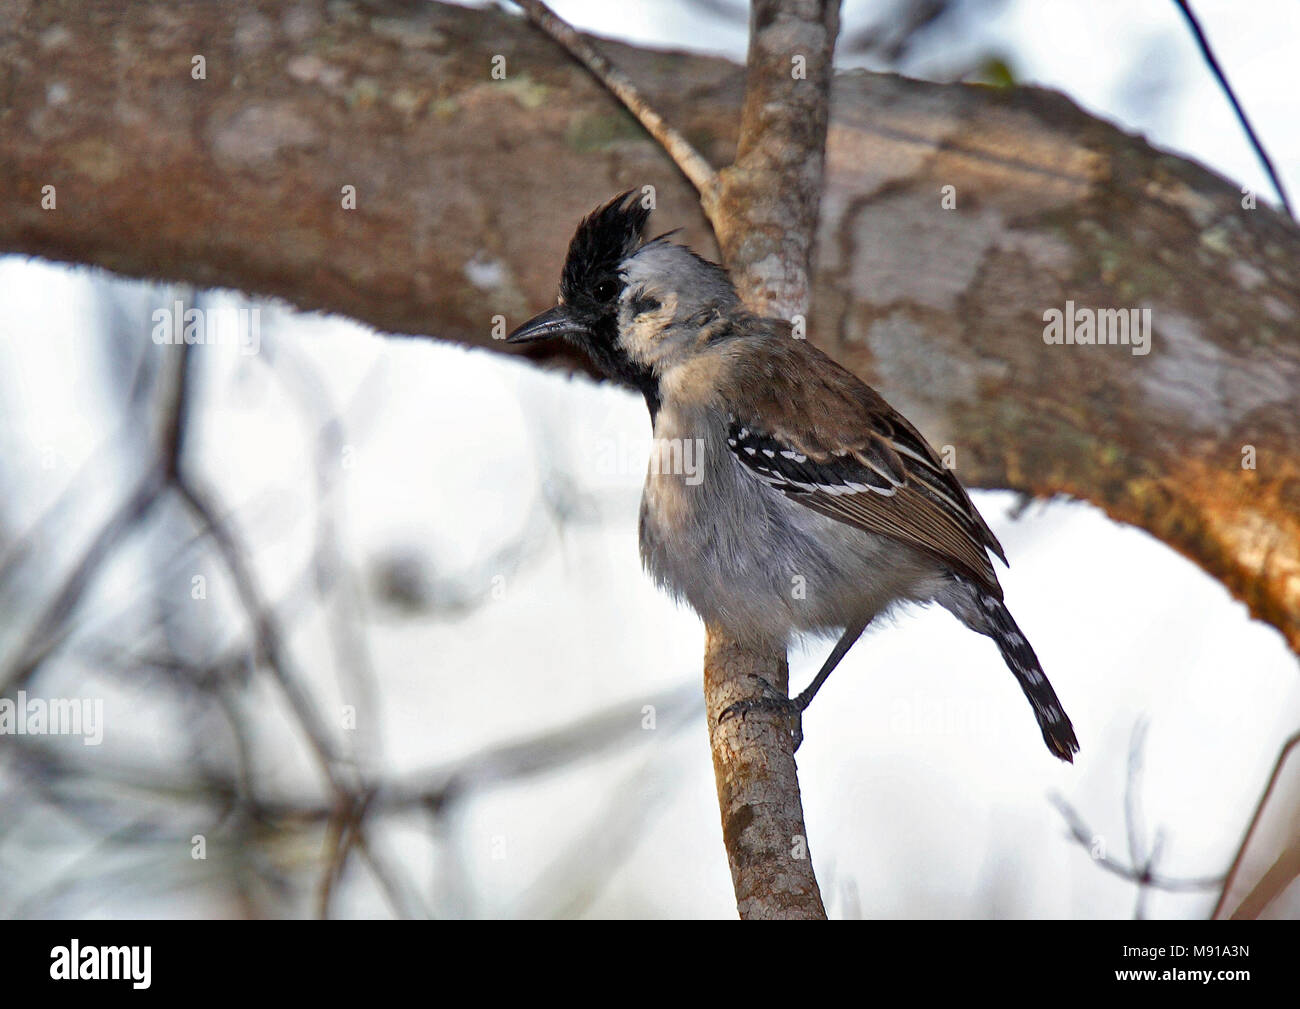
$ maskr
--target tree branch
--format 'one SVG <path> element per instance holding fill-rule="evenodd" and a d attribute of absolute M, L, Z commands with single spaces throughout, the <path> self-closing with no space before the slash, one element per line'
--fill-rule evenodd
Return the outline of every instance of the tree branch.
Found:
<path fill-rule="evenodd" d="M 1257 802 L 1250 821 L 1223 881 L 1219 897 L 1211 916 L 1212 921 L 1223 916 L 1232 890 L 1263 815 L 1269 804 L 1282 771 L 1293 751 L 1300 746 L 1300 733 L 1296 733 L 1285 741 L 1278 754 L 1266 785 Z M 1267 900 L 1256 900 L 1253 905 L 1253 913 L 1243 914 L 1243 910 L 1262 887 L 1262 880 L 1233 910 L 1231 917 L 1254 917 L 1267 905 Z M 1280 886 L 1268 891 L 1271 897 L 1278 895 L 1288 882 L 1296 877 L 1298 867 L 1293 864 L 1291 873 Z"/>
<path fill-rule="evenodd" d="M 1087 499 L 1192 558 L 1300 650 L 1300 366 L 1299 229 L 1228 181 L 1086 115 L 1064 97 L 1030 87 L 1001 91 L 856 72 L 837 75 L 828 134 L 810 337 L 878 388 L 937 444 L 950 444 L 966 484 Z M 576 219 L 614 191 L 652 182 L 666 226 L 685 225 L 685 241 L 707 250 L 713 237 L 677 167 L 588 74 L 520 18 L 431 4 L 406 17 L 400 34 L 360 3 L 285 9 L 270 1 L 175 7 L 158 35 L 153 4 L 100 0 L 65 9 L 36 4 L 0 27 L 0 91 L 10 112 L 0 118 L 0 249 L 285 298 L 303 308 L 344 313 L 388 332 L 423 333 L 494 348 L 492 316 L 521 319 L 554 296 L 555 272 Z M 733 161 L 745 71 L 721 60 L 645 51 L 608 41 L 600 48 L 631 77 L 647 100 L 715 165 Z M 1044 346 L 1044 311 L 1067 303 L 1098 308 L 1152 308 L 1153 341 L 1146 357 L 1120 347 Z M 191 79 L 192 39 L 208 39 L 208 79 Z M 494 54 L 508 57 L 509 79 L 490 79 Z M 357 186 L 358 210 L 340 208 L 342 185 Z M 42 186 L 55 185 L 58 209 L 41 208 Z M 955 209 L 942 209 L 942 187 L 950 187 Z"/>
<path fill-rule="evenodd" d="M 1204 60 L 1232 106 L 1234 113 L 1274 187 L 1283 208 L 1291 218 L 1295 216 L 1284 187 L 1271 159 L 1249 120 L 1209 43 L 1196 16 L 1187 0 L 1174 0 L 1188 25 Z"/>
<path fill-rule="evenodd" d="M 753 0 L 745 99 L 736 162 L 720 174 L 721 193 L 711 216 L 730 273 L 749 309 L 764 315 L 789 317 L 807 312 L 811 298 L 812 250 L 818 222 L 831 88 L 831 62 L 839 24 L 839 0 Z M 731 703 L 758 695 L 757 679 L 764 679 L 781 695 L 789 694 L 786 654 L 755 649 L 727 637 L 720 628 L 709 627 L 704 669 L 706 704 L 724 836 L 741 918 L 826 918 L 809 851 L 791 735 L 782 717 L 769 710 L 719 724 L 720 715 Z"/>
<path fill-rule="evenodd" d="M 788 668 L 783 655 L 757 653 L 742 647 L 710 627 L 704 662 L 706 709 L 725 844 L 740 915 L 743 919 L 824 919 L 826 914 L 811 860 L 789 727 L 780 718 L 761 712 L 720 722 L 720 716 L 730 705 L 760 693 L 755 680 L 762 677 L 784 696 L 788 688 Z"/>
<path fill-rule="evenodd" d="M 704 211 L 710 218 L 716 202 L 717 175 L 706 159 L 650 105 L 626 74 L 612 64 L 570 25 L 539 0 L 514 0 L 526 13 L 528 18 L 588 69 L 604 87 L 617 97 L 673 160 L 699 193 Z"/>
<path fill-rule="evenodd" d="M 628 79 L 540 2 L 516 0 L 530 18 L 574 55 L 632 111 L 697 186 L 705 212 L 718 235 L 731 276 L 752 310 L 765 314 L 806 312 L 810 298 L 811 250 L 817 224 L 830 94 L 831 61 L 838 24 L 838 3 L 754 0 L 746 97 L 737 162 L 719 176 L 650 108 Z M 809 856 L 791 737 L 781 720 L 771 713 L 756 715 L 751 732 L 735 724 L 719 725 L 719 717 L 728 705 L 754 694 L 756 678 L 766 679 L 782 693 L 788 692 L 788 670 L 784 654 L 755 651 L 728 639 L 718 628 L 710 628 L 703 677 L 725 843 L 741 918 L 826 917 Z"/>
<path fill-rule="evenodd" d="M 807 314 L 812 298 L 813 251 L 822 194 L 831 91 L 833 51 L 839 27 L 839 3 L 822 0 L 753 0 L 746 90 L 735 163 L 721 173 L 722 194 L 715 224 L 724 258 L 747 305 L 761 314 L 785 318 Z"/>
<path fill-rule="evenodd" d="M 1127 865 L 1105 854 L 1091 855 L 1098 866 L 1113 874 L 1138 885 L 1139 889 L 1149 887 L 1174 892 L 1180 892 L 1215 889 L 1224 883 L 1222 877 L 1199 877 L 1185 878 L 1164 876 L 1155 872 L 1154 865 L 1159 853 L 1158 846 L 1139 863 Z M 1053 795 L 1051 799 L 1065 821 L 1075 842 L 1086 851 L 1093 851 L 1097 835 L 1090 829 L 1076 810 L 1061 795 Z"/>

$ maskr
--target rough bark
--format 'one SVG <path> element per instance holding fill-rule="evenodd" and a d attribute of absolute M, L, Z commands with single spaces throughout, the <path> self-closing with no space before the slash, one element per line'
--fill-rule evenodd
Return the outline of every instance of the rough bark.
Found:
<path fill-rule="evenodd" d="M 720 173 L 719 206 L 712 215 L 725 261 L 746 304 L 762 314 L 787 318 L 807 314 L 810 305 L 812 263 L 824 174 L 825 152 L 833 74 L 832 57 L 839 26 L 839 3 L 814 0 L 753 0 L 746 86 L 735 162 Z"/>
<path fill-rule="evenodd" d="M 723 837 L 736 894 L 738 911 L 742 919 L 824 919 L 826 915 L 815 876 L 804 823 L 797 775 L 788 727 L 779 719 L 755 713 L 746 718 L 718 719 L 729 705 L 758 695 L 753 678 L 760 675 L 784 695 L 789 673 L 784 656 L 755 654 L 710 628 L 704 661 L 706 710 L 722 820 Z"/>

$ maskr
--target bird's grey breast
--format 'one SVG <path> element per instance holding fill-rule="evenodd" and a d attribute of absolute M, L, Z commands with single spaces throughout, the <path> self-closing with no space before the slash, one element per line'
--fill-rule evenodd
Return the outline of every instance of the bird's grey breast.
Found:
<path fill-rule="evenodd" d="M 643 564 L 659 585 L 690 604 L 707 623 L 725 628 L 738 637 L 784 640 L 792 631 L 829 630 L 874 613 L 900 599 L 924 599 L 933 594 L 933 562 L 912 550 L 819 514 L 771 487 L 738 461 L 728 439 L 735 419 L 719 389 L 727 380 L 714 355 L 707 354 L 661 376 L 663 403 L 657 416 L 640 515 L 640 545 Z"/>
<path fill-rule="evenodd" d="M 752 495 L 761 488 L 740 483 L 743 477 L 726 451 L 723 418 L 710 407 L 687 405 L 669 400 L 661 408 L 656 420 L 640 515 L 640 542 L 642 561 L 657 583 L 693 606 L 706 621 L 727 623 L 727 598 L 756 575 L 751 559 L 751 538 L 756 531 L 748 518 L 753 509 Z"/>
<path fill-rule="evenodd" d="M 784 639 L 794 627 L 808 625 L 798 582 L 811 569 L 806 554 L 811 539 L 799 520 L 821 522 L 812 512 L 805 516 L 738 464 L 727 445 L 728 416 L 721 405 L 668 396 L 657 417 L 640 515 L 640 545 L 643 564 L 659 585 L 690 604 L 706 622 L 729 629 L 736 635 Z"/>

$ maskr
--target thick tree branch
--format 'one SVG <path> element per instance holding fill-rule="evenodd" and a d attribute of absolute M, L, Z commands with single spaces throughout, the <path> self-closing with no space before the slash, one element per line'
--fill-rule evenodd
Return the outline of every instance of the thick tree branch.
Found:
<path fill-rule="evenodd" d="M 965 483 L 1086 499 L 1190 556 L 1300 650 L 1300 326 L 1300 230 L 1231 183 L 1088 116 L 1063 97 L 1031 88 L 1007 92 L 853 72 L 836 78 L 818 242 L 812 337 L 878 387 L 935 442 L 952 445 Z M 661 221 L 701 249 L 712 241 L 695 196 L 666 155 L 583 69 L 521 19 L 432 4 L 395 22 L 360 4 L 154 5 L 138 0 L 60 8 L 31 4 L 0 23 L 0 248 L 139 275 L 234 287 L 353 316 L 379 328 L 493 346 L 493 315 L 521 319 L 549 300 L 573 221 L 607 195 L 643 182 L 657 185 Z M 601 44 L 647 98 L 714 165 L 732 162 L 744 72 L 723 61 Z M 1152 352 L 1136 357 L 1123 347 L 1045 346 L 1043 313 L 1070 301 L 1092 308 L 1152 307 Z M 208 79 L 191 79 L 192 56 L 207 53 Z M 340 188 L 357 185 L 357 210 L 342 210 Z M 491 79 L 492 56 L 506 57 L 508 79 Z M 57 210 L 41 208 L 43 186 L 56 186 Z M 956 209 L 942 209 L 943 187 L 950 186 Z"/>

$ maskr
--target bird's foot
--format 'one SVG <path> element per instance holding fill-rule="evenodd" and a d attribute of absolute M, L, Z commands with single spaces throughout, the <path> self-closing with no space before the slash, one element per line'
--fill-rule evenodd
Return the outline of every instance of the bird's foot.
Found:
<path fill-rule="evenodd" d="M 760 697 L 745 699 L 734 703 L 723 710 L 718 719 L 719 726 L 730 718 L 737 717 L 745 720 L 750 712 L 757 711 L 772 712 L 782 717 L 786 722 L 793 740 L 793 750 L 797 752 L 803 740 L 802 723 L 803 708 L 796 702 L 779 694 L 764 681 L 765 695 Z"/>

